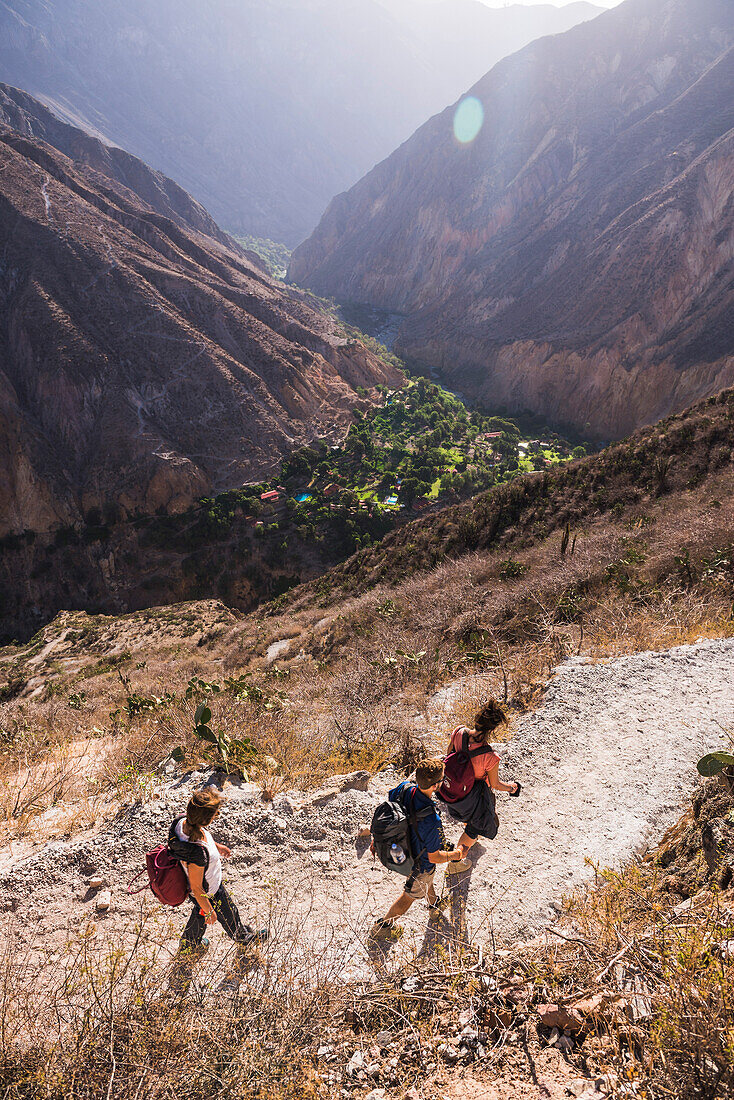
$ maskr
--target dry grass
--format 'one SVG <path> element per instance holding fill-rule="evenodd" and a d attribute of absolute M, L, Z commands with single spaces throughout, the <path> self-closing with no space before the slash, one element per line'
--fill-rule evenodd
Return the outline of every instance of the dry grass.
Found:
<path fill-rule="evenodd" d="M 194 737 L 194 710 L 201 699 L 211 703 L 213 727 L 248 743 L 252 750 L 233 759 L 270 795 L 283 788 L 313 786 L 335 772 L 376 769 L 388 761 L 409 764 L 424 745 L 440 747 L 455 724 L 469 721 L 487 695 L 497 695 L 519 713 L 537 704 L 553 667 L 576 653 L 594 659 L 733 634 L 734 571 L 719 541 L 699 545 L 686 576 L 679 555 L 670 555 L 670 531 L 647 523 L 644 549 L 637 535 L 602 529 L 580 540 L 573 556 L 560 557 L 552 541 L 517 555 L 525 571 L 520 577 L 501 579 L 497 556 L 475 553 L 403 583 L 344 600 L 336 614 L 307 608 L 264 619 L 254 615 L 229 624 L 214 640 L 198 633 L 186 644 L 172 622 L 146 642 L 136 617 L 96 621 L 98 637 L 84 664 L 65 674 L 63 641 L 56 646 L 53 668 L 33 668 L 40 682 L 32 699 L 20 697 L 0 705 L 0 812 L 5 836 L 35 834 L 62 835 L 75 825 L 54 809 L 77 798 L 84 825 L 108 802 L 144 799 L 153 792 L 157 766 L 174 748 L 184 747 L 186 767 L 217 756 Z M 291 656 L 268 663 L 264 655 L 270 643 L 286 637 L 293 639 Z M 222 690 L 198 689 L 186 699 L 186 689 L 192 677 Z M 47 628 L 45 646 L 68 630 L 64 622 Z M 87 755 L 68 768 L 80 745 L 88 745 Z M 183 614 L 188 630 L 197 607 L 188 607 Z M 109 653 L 131 656 L 110 666 Z"/>
<path fill-rule="evenodd" d="M 684 455 L 676 475 L 683 486 L 663 495 L 651 487 L 610 512 L 584 514 L 563 554 L 561 533 L 553 529 L 545 536 L 539 501 L 530 495 L 499 543 L 399 579 L 396 575 L 359 594 L 347 592 L 339 577 L 351 578 L 355 561 L 326 577 L 331 587 L 326 605 L 307 585 L 285 609 L 267 608 L 240 618 L 213 600 L 115 617 L 64 613 L 26 646 L 5 648 L 0 656 L 0 687 L 8 697 L 0 706 L 0 807 L 6 835 L 24 835 L 35 821 L 39 829 L 71 781 L 64 773 L 64 745 L 97 740 L 110 744 L 106 757 L 87 773 L 90 796 L 126 800 L 148 797 L 159 763 L 178 745 L 186 749 L 186 766 L 200 761 L 203 747 L 193 736 L 194 700 L 184 697 L 191 677 L 221 686 L 244 677 L 256 691 L 249 695 L 225 690 L 213 697 L 213 726 L 250 743 L 253 750 L 236 761 L 270 794 L 283 787 L 313 785 L 332 772 L 376 768 L 386 761 L 409 762 L 422 744 L 440 747 L 455 724 L 468 721 L 490 693 L 506 700 L 517 713 L 536 706 L 552 668 L 571 654 L 595 659 L 734 634 L 734 470 L 718 461 L 705 476 L 686 489 L 687 463 L 698 461 L 695 448 Z M 632 452 L 622 444 L 599 458 L 619 481 Z M 442 514 L 399 538 L 440 537 Z M 288 639 L 289 649 L 270 662 L 268 646 Z M 592 459 L 577 477 L 599 477 Z M 387 569 L 392 551 L 388 541 L 382 551 Z M 729 418 L 730 407 L 722 405 L 714 413 Z M 698 426 L 705 435 L 707 406 Z"/>
<path fill-rule="evenodd" d="M 347 1068 L 355 1052 L 370 1060 L 389 1042 L 395 1063 L 383 1067 L 381 1076 L 391 1095 L 400 1096 L 417 1081 L 429 1088 L 437 1086 L 437 1062 L 452 1072 L 446 1037 L 458 1036 L 468 1015 L 481 1031 L 481 1043 L 463 1051 L 461 1059 L 475 1061 L 480 1072 L 499 1068 L 506 1052 L 509 1024 L 504 989 L 518 980 L 513 964 L 499 957 L 486 959 L 466 946 L 443 950 L 429 960 L 412 958 L 391 976 L 381 971 L 363 983 L 341 981 L 342 958 L 327 947 L 305 946 L 282 935 L 277 923 L 260 963 L 243 974 L 237 994 L 219 990 L 234 964 L 233 948 L 220 963 L 197 963 L 192 974 L 176 955 L 165 931 L 145 916 L 126 938 L 104 943 L 88 929 L 54 958 L 6 951 L 0 959 L 0 1075 L 6 1100 L 91 1100 L 100 1097 L 206 1100 L 224 1095 L 236 1100 L 329 1100 L 350 1082 L 361 1096 L 375 1084 L 364 1071 L 358 1081 Z M 183 981 L 187 992 L 171 993 L 167 980 L 175 973 Z M 538 1048 L 529 1027 L 523 1039 Z"/>
<path fill-rule="evenodd" d="M 0 963 L 0 1075 L 6 1100 L 119 1098 L 160 1097 L 196 1100 L 222 1096 L 272 1099 L 326 1095 L 309 1087 L 314 1060 L 311 1051 L 319 1030 L 339 1003 L 334 971 L 324 968 L 318 980 L 313 977 L 319 970 L 317 959 L 299 960 L 293 954 L 244 975 L 238 996 L 215 995 L 204 988 L 186 998 L 168 991 L 166 982 L 171 970 L 170 950 L 162 934 L 143 920 L 132 940 L 101 944 L 89 932 L 67 947 L 64 960 L 39 960 L 30 954 L 20 959 L 7 950 Z M 227 966 L 209 976 L 216 984 L 226 977 Z"/>
<path fill-rule="evenodd" d="M 729 1096 L 734 1085 L 734 949 L 734 892 L 717 889 L 701 850 L 701 827 L 707 819 L 734 807 L 734 791 L 726 776 L 709 782 L 694 802 L 694 808 L 667 834 L 659 849 L 618 872 L 597 868 L 594 887 L 565 901 L 564 916 L 552 947 L 539 946 L 532 952 L 534 977 L 549 1002 L 570 1006 L 589 996 L 604 1000 L 575 1037 L 573 1057 L 592 1076 L 604 1075 L 615 1084 L 615 1094 L 717 1100 Z M 681 869 L 688 884 L 685 903 L 671 895 L 671 882 L 678 891 Z M 665 872 L 676 854 L 678 875 Z"/>
<path fill-rule="evenodd" d="M 199 966 L 185 996 L 168 991 L 167 979 L 177 966 L 170 931 L 148 915 L 112 944 L 86 930 L 56 957 L 6 950 L 0 961 L 0 1072 L 6 1100 L 87 1100 L 113 1096 L 128 1100 L 144 1096 L 197 1100 L 226 1095 L 236 1100 L 295 1100 L 338 1096 L 354 1051 L 370 1056 L 388 1041 L 397 1064 L 386 1072 L 389 1095 L 402 1095 L 416 1080 L 439 1091 L 436 1066 L 451 1074 L 457 1060 L 491 1076 L 530 1081 L 550 1031 L 539 1024 L 538 1007 L 550 1001 L 565 1007 L 591 1001 L 580 1030 L 573 1031 L 568 1057 L 581 1075 L 604 1080 L 611 1096 L 690 1100 L 724 1100 L 734 1084 L 734 959 L 727 946 L 734 938 L 734 894 L 704 888 L 682 911 L 664 890 L 665 871 L 657 858 L 633 862 L 620 872 L 598 869 L 596 885 L 566 901 L 563 920 L 549 939 L 487 956 L 469 945 L 440 952 L 429 960 L 410 959 L 392 975 L 377 971 L 373 980 L 360 984 L 340 982 L 340 962 L 327 948 L 291 943 L 275 912 L 273 934 L 262 964 L 244 974 L 237 995 L 217 991 L 233 962 L 231 950 L 222 962 Z M 457 1038 L 468 1018 L 476 1029 L 474 1044 L 462 1048 Z M 690 828 L 690 813 L 675 833 L 676 844 Z"/>

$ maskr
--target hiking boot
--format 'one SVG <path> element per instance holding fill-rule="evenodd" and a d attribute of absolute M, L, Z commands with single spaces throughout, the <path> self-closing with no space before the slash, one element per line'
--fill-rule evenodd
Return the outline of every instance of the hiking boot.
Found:
<path fill-rule="evenodd" d="M 447 894 L 441 897 L 437 897 L 435 901 L 427 903 L 430 913 L 440 913 L 450 906 L 451 899 L 449 894 Z"/>
<path fill-rule="evenodd" d="M 447 873 L 452 874 L 456 874 L 471 869 L 472 863 L 467 859 L 465 858 L 459 861 L 452 861 L 447 864 Z"/>
<path fill-rule="evenodd" d="M 269 938 L 269 932 L 267 928 L 252 932 L 251 931 L 242 942 L 243 946 L 254 946 L 266 943 Z"/>
<path fill-rule="evenodd" d="M 403 928 L 382 920 L 378 920 L 370 931 L 369 936 L 370 939 L 388 942 L 397 942 L 403 935 Z"/>

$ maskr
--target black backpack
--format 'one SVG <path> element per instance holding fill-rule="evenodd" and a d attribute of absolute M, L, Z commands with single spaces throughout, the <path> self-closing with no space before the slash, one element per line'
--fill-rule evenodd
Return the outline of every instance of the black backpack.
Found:
<path fill-rule="evenodd" d="M 408 792 L 404 791 L 400 797 L 400 801 L 387 800 L 379 805 L 374 812 L 370 828 L 374 843 L 375 852 L 381 863 L 388 869 L 406 877 L 412 873 L 422 852 L 414 853 L 411 841 L 411 826 L 417 834 L 417 821 L 436 813 L 431 806 L 416 812 L 414 808 L 414 800 L 417 787 L 413 786 L 410 791 L 407 807 L 404 800 Z M 405 857 L 401 860 L 396 860 L 392 845 L 397 845 Z"/>

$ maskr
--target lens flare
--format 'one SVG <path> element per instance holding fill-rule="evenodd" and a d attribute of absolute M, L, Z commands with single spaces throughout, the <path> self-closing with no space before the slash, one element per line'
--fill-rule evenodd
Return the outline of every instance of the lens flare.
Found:
<path fill-rule="evenodd" d="M 480 132 L 484 119 L 484 110 L 481 102 L 475 96 L 468 96 L 460 102 L 455 112 L 453 125 L 455 138 L 462 144 L 467 144 L 473 141 Z"/>

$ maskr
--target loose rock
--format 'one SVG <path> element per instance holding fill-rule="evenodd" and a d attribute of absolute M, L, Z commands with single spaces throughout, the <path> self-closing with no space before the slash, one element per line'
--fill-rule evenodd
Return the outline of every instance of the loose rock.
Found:
<path fill-rule="evenodd" d="M 101 891 L 96 900 L 96 908 L 99 913 L 110 911 L 112 900 L 111 891 L 107 889 L 102 891 Z"/>
<path fill-rule="evenodd" d="M 580 1031 L 583 1027 L 584 1021 L 582 1015 L 572 1009 L 567 1009 L 554 1004 L 540 1004 L 537 1009 L 540 1022 L 546 1027 L 560 1031 Z"/>

